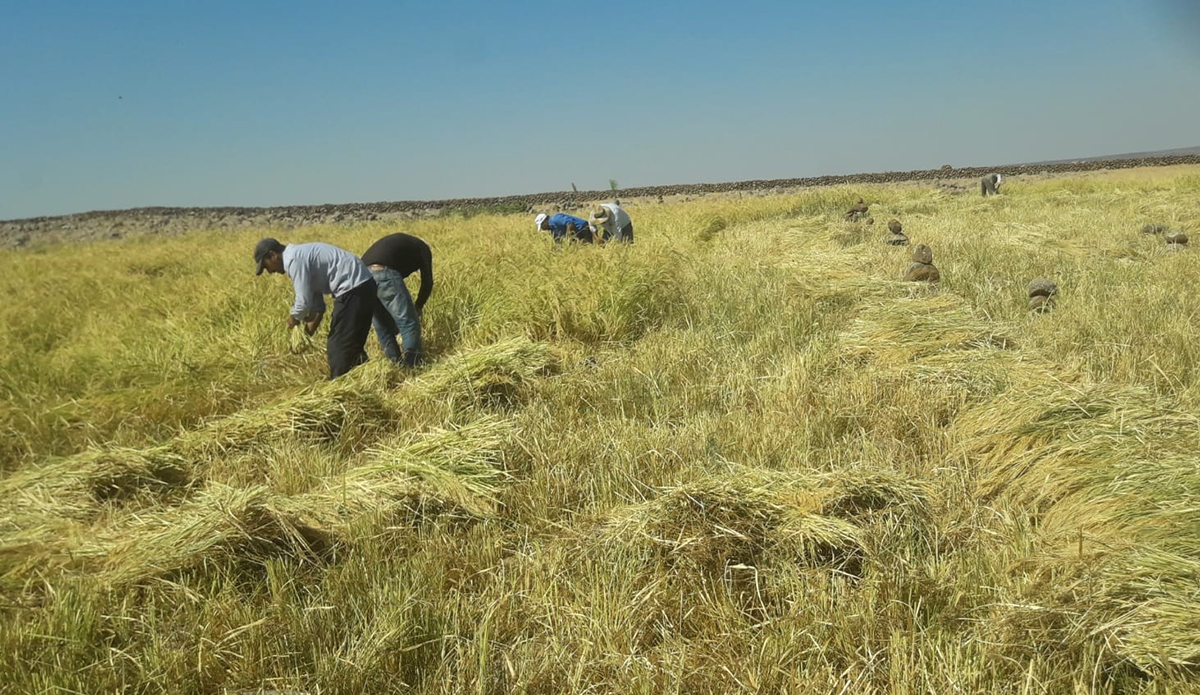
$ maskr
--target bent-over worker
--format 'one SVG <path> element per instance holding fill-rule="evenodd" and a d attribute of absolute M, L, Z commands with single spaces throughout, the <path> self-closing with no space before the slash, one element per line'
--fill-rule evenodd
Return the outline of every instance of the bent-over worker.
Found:
<path fill-rule="evenodd" d="M 287 320 L 289 330 L 303 324 L 307 335 L 313 335 L 322 321 L 326 308 L 323 296 L 327 294 L 335 297 L 327 341 L 327 357 L 330 380 L 341 376 L 368 360 L 364 347 L 373 319 L 395 323 L 376 295 L 376 284 L 368 268 L 358 257 L 346 250 L 321 242 L 286 245 L 273 238 L 264 238 L 257 243 L 254 253 L 258 276 L 265 270 L 273 274 L 286 274 L 294 283 L 295 301 Z"/>
<path fill-rule="evenodd" d="M 417 237 L 402 233 L 395 233 L 377 240 L 361 257 L 377 284 L 377 296 L 392 317 L 403 344 L 403 357 L 390 326 L 378 320 L 374 321 L 375 333 L 386 356 L 397 364 L 403 361 L 410 366 L 419 365 L 423 355 L 420 320 L 424 305 L 430 297 L 433 287 L 432 252 L 427 243 Z M 415 305 L 404 279 L 414 272 L 419 272 L 421 281 Z"/>
<path fill-rule="evenodd" d="M 550 232 L 555 242 L 560 242 L 569 235 L 575 240 L 587 243 L 593 243 L 593 236 L 590 226 L 586 220 L 564 213 L 558 213 L 552 216 L 543 213 L 538 215 L 535 220 L 535 226 L 540 230 Z"/>
<path fill-rule="evenodd" d="M 604 203 L 593 209 L 591 223 L 602 240 L 607 241 L 611 239 L 621 242 L 633 243 L 633 224 L 629 216 L 618 203 Z"/>

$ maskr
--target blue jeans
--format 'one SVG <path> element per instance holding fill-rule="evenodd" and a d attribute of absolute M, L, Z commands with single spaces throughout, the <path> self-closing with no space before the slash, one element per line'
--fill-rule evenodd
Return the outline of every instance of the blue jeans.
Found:
<path fill-rule="evenodd" d="M 394 326 L 389 326 L 378 318 L 373 319 L 373 326 L 382 349 L 388 359 L 398 364 L 402 362 L 413 367 L 422 360 L 422 349 L 420 323 L 418 315 L 403 276 L 397 271 L 391 269 L 373 270 L 370 270 L 376 282 L 378 298 L 394 320 Z M 403 343 L 403 356 L 396 338 L 398 333 Z"/>

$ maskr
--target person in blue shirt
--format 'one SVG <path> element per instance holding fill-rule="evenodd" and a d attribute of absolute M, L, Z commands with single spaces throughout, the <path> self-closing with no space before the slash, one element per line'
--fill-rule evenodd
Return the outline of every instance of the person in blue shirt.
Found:
<path fill-rule="evenodd" d="M 556 243 L 561 242 L 566 237 L 585 243 L 593 243 L 593 235 L 590 225 L 586 220 L 564 213 L 558 213 L 552 216 L 543 213 L 538 215 L 535 221 L 535 226 L 542 231 L 549 231 Z"/>

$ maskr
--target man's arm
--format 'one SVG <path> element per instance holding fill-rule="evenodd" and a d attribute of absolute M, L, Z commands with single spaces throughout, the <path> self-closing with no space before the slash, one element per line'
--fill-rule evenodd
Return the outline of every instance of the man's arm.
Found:
<path fill-rule="evenodd" d="M 292 274 L 295 294 L 295 302 L 292 308 L 288 327 L 293 327 L 302 321 L 307 321 L 315 314 L 323 314 L 326 308 L 323 297 L 311 288 L 308 268 L 301 262 L 293 263 Z"/>
<path fill-rule="evenodd" d="M 432 255 L 430 254 L 423 256 L 421 266 L 419 270 L 421 278 L 420 286 L 417 298 L 415 302 L 415 308 L 418 313 L 421 313 L 425 304 L 431 295 L 434 283 L 432 264 Z"/>
<path fill-rule="evenodd" d="M 576 222 L 572 221 L 567 224 L 567 237 L 573 241 L 584 241 L 589 235 L 595 243 L 597 235 L 592 230 L 591 226 L 585 222 Z"/>

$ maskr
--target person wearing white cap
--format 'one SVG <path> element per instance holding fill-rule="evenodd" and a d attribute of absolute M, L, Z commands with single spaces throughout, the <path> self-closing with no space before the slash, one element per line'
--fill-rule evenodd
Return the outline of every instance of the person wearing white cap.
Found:
<path fill-rule="evenodd" d="M 535 218 L 535 225 L 538 230 L 550 232 L 555 242 L 559 243 L 564 238 L 570 235 L 572 239 L 586 243 L 593 243 L 594 239 L 590 225 L 586 220 L 564 213 L 549 215 L 542 213 Z"/>
<path fill-rule="evenodd" d="M 598 235 L 605 241 L 612 239 L 620 242 L 633 243 L 633 224 L 629 216 L 618 203 L 606 203 L 598 206 L 593 210 L 590 223 Z"/>

